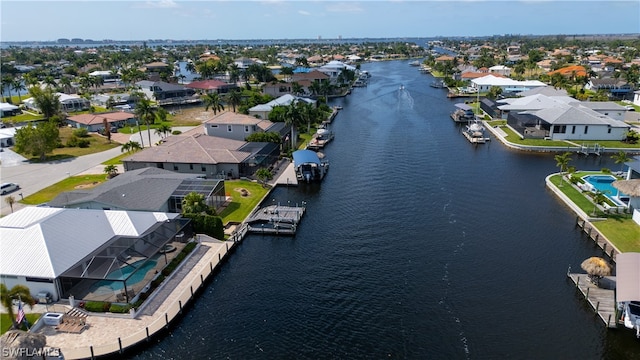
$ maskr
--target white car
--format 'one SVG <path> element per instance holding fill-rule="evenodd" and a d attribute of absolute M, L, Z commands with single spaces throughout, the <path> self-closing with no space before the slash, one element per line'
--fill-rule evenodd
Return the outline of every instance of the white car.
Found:
<path fill-rule="evenodd" d="M 0 185 L 0 194 L 3 195 L 17 190 L 20 189 L 19 185 L 18 185 L 14 183 L 2 183 L 4 184 Z"/>

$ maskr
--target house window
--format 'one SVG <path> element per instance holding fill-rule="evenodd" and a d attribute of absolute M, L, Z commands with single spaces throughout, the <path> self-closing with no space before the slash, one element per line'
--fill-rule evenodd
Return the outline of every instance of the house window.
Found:
<path fill-rule="evenodd" d="M 202 172 L 206 172 L 206 166 L 205 165 L 201 165 L 201 170 Z"/>
<path fill-rule="evenodd" d="M 576 126 L 572 126 L 572 130 L 571 133 L 574 134 L 575 134 Z"/>
<path fill-rule="evenodd" d="M 610 134 L 612 130 L 611 127 L 608 127 L 608 133 Z"/>
<path fill-rule="evenodd" d="M 561 125 L 563 126 L 554 126 L 553 129 L 553 133 L 562 133 L 562 134 L 566 133 L 566 125 Z"/>
<path fill-rule="evenodd" d="M 227 125 L 227 130 L 228 132 L 232 132 L 232 125 Z"/>
<path fill-rule="evenodd" d="M 173 170 L 176 171 L 178 171 L 178 165 L 176 164 L 173 165 Z"/>
<path fill-rule="evenodd" d="M 212 129 L 213 128 L 218 128 L 218 125 L 210 125 Z"/>
<path fill-rule="evenodd" d="M 588 132 L 588 126 L 585 126 L 584 130 L 584 134 L 587 134 Z"/>
<path fill-rule="evenodd" d="M 193 170 L 193 164 L 189 164 L 190 171 L 191 170 Z"/>
<path fill-rule="evenodd" d="M 246 133 L 249 133 L 249 126 L 247 125 L 245 125 L 244 130 Z"/>

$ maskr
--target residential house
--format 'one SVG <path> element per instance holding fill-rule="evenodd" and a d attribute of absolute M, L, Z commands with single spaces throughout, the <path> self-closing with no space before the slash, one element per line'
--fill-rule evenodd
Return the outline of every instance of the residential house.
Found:
<path fill-rule="evenodd" d="M 126 171 L 149 167 L 154 167 L 184 173 L 196 174 L 210 177 L 223 176 L 227 178 L 235 178 L 252 176 L 259 167 L 269 167 L 278 160 L 280 152 L 280 144 L 273 143 L 249 142 L 206 135 L 204 127 L 200 126 L 185 133 L 168 137 L 160 145 L 144 149 L 122 160 Z"/>
<path fill-rule="evenodd" d="M 88 113 L 70 116 L 65 119 L 66 123 L 75 128 L 84 128 L 91 132 L 101 131 L 104 127 L 104 120 L 106 119 L 111 128 L 123 128 L 123 127 L 135 125 L 135 115 L 131 113 L 121 111 L 119 112 L 97 113 Z"/>
<path fill-rule="evenodd" d="M 523 97 L 498 100 L 500 110 L 503 118 L 507 119 L 507 124 L 524 138 L 545 138 L 555 140 L 571 140 L 575 141 L 588 140 L 622 140 L 630 127 L 622 120 L 625 108 L 612 102 L 582 102 L 567 96 L 548 96 L 539 94 Z"/>
<path fill-rule="evenodd" d="M 495 76 L 496 75 L 486 75 L 486 76 L 470 80 L 472 87 L 480 92 L 488 92 L 493 87 L 500 87 L 503 93 L 518 93 L 538 87 L 545 87 L 548 85 L 540 81 L 534 80 L 519 81 L 508 78 Z"/>
<path fill-rule="evenodd" d="M 210 179 L 200 178 L 193 174 L 180 173 L 152 167 L 148 167 L 124 172 L 95 188 L 81 189 L 62 193 L 46 204 L 51 207 L 92 209 L 105 210 L 144 211 L 182 213 L 182 201 L 188 193 L 193 192 L 201 194 L 208 205 L 218 210 L 225 204 L 225 191 L 224 180 L 214 178 Z"/>
<path fill-rule="evenodd" d="M 71 112 L 84 111 L 90 109 L 90 101 L 86 99 L 76 95 L 70 95 L 62 93 L 56 93 L 59 99 L 61 106 L 62 110 L 66 112 Z M 25 107 L 25 108 L 39 112 L 40 111 L 35 102 L 34 98 L 29 98 L 22 101 Z"/>
<path fill-rule="evenodd" d="M 271 121 L 253 116 L 230 112 L 224 112 L 213 116 L 213 117 L 203 122 L 205 135 L 214 136 L 242 141 L 244 141 L 250 134 L 257 132 L 265 132 L 274 124 Z"/>
<path fill-rule="evenodd" d="M 148 81 L 160 81 L 162 73 L 171 73 L 173 69 L 169 65 L 163 62 L 150 62 L 152 63 L 145 64 L 140 70 L 146 73 Z"/>
<path fill-rule="evenodd" d="M 210 93 L 225 94 L 235 89 L 238 89 L 238 85 L 234 84 L 227 83 L 219 80 L 203 80 L 201 81 L 194 81 L 190 83 L 185 85 L 185 87 L 195 90 L 197 93 L 204 94 Z"/>
<path fill-rule="evenodd" d="M 19 107 L 12 104 L 6 103 L 0 103 L 0 117 L 4 117 L 13 116 L 17 115 L 21 113 L 21 111 Z"/>
<path fill-rule="evenodd" d="M 317 70 L 329 76 L 329 80 L 333 83 L 337 83 L 339 75 L 345 70 L 355 71 L 356 67 L 349 65 L 337 60 L 334 60 L 318 68 Z"/>
<path fill-rule="evenodd" d="M 489 68 L 489 73 L 495 75 L 499 75 L 503 76 L 508 77 L 511 75 L 511 68 L 508 67 L 503 65 L 496 65 Z"/>
<path fill-rule="evenodd" d="M 272 82 L 264 84 L 262 88 L 262 93 L 275 97 L 277 97 L 288 94 L 292 94 L 292 83 L 288 82 L 272 81 Z"/>
<path fill-rule="evenodd" d="M 249 109 L 249 115 L 256 117 L 260 119 L 269 119 L 269 114 L 275 106 L 288 106 L 296 102 L 302 101 L 315 106 L 317 101 L 312 99 L 303 97 L 299 97 L 289 94 L 285 94 L 265 104 L 260 104 L 253 107 Z"/>
<path fill-rule="evenodd" d="M 188 88 L 182 85 L 163 82 L 161 81 L 154 81 L 144 80 L 135 83 L 141 90 L 147 98 L 156 100 L 159 105 L 165 105 L 184 104 L 197 103 L 201 101 L 198 96 L 194 96 L 196 92 L 194 89 Z"/>
<path fill-rule="evenodd" d="M 96 77 L 98 77 L 102 79 L 104 83 L 116 82 L 120 81 L 120 75 L 109 70 L 101 71 L 102 70 L 97 70 L 90 73 L 89 72 L 89 76 Z"/>
<path fill-rule="evenodd" d="M 587 84 L 585 84 L 585 89 L 595 91 L 604 91 L 609 94 L 609 97 L 613 99 L 630 99 L 633 89 L 626 81 L 622 79 L 608 78 L 591 78 Z"/>
<path fill-rule="evenodd" d="M 191 236 L 190 220 L 181 218 L 178 213 L 53 208 L 49 207 L 26 207 L 0 219 L 0 238 L 3 260 L 0 264 L 0 276 L 3 284 L 10 288 L 19 285 L 27 286 L 34 295 L 43 291 L 50 292 L 54 301 L 73 296 L 76 300 L 133 303 L 152 279 L 155 272 L 160 272 L 167 265 L 174 254 L 166 254 L 163 250 L 169 245 L 175 249 L 182 248 Z M 138 264 L 129 274 L 123 274 L 119 269 L 134 261 Z M 125 293 L 112 289 L 128 289 Z M 145 279 L 140 282 L 133 279 Z"/>

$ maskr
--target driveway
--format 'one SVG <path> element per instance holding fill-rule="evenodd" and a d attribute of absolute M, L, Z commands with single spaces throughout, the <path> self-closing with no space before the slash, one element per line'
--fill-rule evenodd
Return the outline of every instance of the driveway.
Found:
<path fill-rule="evenodd" d="M 5 201 L 6 196 L 12 196 L 18 201 L 28 196 L 71 176 L 86 174 L 98 174 L 103 173 L 104 166 L 99 164 L 122 154 L 120 146 L 106 151 L 75 158 L 36 164 L 25 162 L 23 157 L 8 149 L 0 152 L 0 166 L 1 182 L 11 182 L 20 185 L 20 190 L 0 197 L 0 215 L 4 216 L 11 213 L 11 208 Z M 131 135 L 122 134 L 117 140 L 113 138 L 117 142 L 127 142 L 129 138 L 134 141 L 139 141 L 143 138 L 145 146 L 148 146 L 148 136 L 147 131 L 140 133 L 135 133 Z M 162 137 L 151 132 L 152 143 L 157 143 Z M 13 206 L 13 212 L 25 206 L 17 202 Z M 188 131 L 194 127 L 177 127 L 173 130 Z M 123 171 L 122 167 L 119 167 L 119 172 Z"/>

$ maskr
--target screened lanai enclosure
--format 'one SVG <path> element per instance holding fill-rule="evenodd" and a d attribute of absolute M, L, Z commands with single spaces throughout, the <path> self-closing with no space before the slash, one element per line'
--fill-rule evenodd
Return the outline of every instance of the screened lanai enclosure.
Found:
<path fill-rule="evenodd" d="M 114 303 L 134 303 L 140 294 L 147 291 L 152 280 L 160 274 L 162 270 L 184 247 L 192 236 L 189 219 L 177 218 L 159 223 L 140 236 L 136 237 L 116 236 L 100 248 L 90 254 L 61 275 L 59 279 L 62 295 L 65 298 L 72 296 L 77 300 L 90 301 L 102 301 Z"/>

